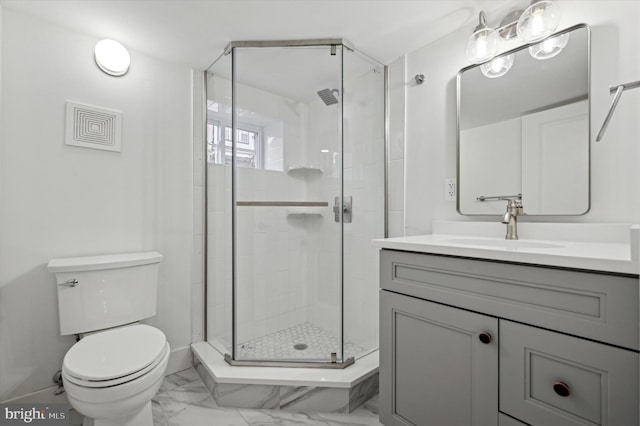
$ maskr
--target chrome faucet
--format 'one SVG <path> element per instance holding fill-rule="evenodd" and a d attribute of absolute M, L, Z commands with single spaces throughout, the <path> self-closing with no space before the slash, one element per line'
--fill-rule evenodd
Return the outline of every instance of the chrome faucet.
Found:
<path fill-rule="evenodd" d="M 524 214 L 523 207 L 522 203 L 520 198 L 504 198 L 507 202 L 507 209 L 501 222 L 507 225 L 507 230 L 506 234 L 505 239 L 512 240 L 518 240 L 517 229 L 517 217 Z"/>

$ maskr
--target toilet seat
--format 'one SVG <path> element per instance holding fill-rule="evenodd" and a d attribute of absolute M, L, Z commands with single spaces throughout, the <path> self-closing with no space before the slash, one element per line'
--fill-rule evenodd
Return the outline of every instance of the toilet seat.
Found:
<path fill-rule="evenodd" d="M 164 358 L 169 348 L 165 335 L 159 329 L 143 324 L 138 324 L 109 330 L 88 336 L 76 343 L 67 353 L 63 362 L 63 378 L 68 381 L 80 386 L 94 388 L 102 388 L 115 386 L 133 380 L 146 374 L 157 366 Z"/>

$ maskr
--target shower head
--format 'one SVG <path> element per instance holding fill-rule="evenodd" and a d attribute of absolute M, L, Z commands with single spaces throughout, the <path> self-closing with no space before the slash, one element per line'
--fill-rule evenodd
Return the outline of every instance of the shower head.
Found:
<path fill-rule="evenodd" d="M 320 97 L 325 104 L 325 105 L 329 106 L 330 105 L 336 104 L 339 102 L 337 98 L 334 94 L 335 93 L 339 95 L 339 93 L 338 89 L 330 89 L 326 88 L 321 90 L 317 92 Z"/>

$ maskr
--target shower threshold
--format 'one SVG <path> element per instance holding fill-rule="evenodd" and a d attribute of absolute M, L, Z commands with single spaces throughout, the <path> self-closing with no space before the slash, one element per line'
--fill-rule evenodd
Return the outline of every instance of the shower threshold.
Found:
<path fill-rule="evenodd" d="M 234 360 L 229 354 L 225 354 L 224 358 L 227 363 L 233 366 L 246 367 L 265 367 L 288 368 L 309 368 L 332 369 L 343 369 L 355 364 L 355 358 L 352 357 L 347 359 L 343 362 L 309 361 L 285 361 L 247 360 Z"/>

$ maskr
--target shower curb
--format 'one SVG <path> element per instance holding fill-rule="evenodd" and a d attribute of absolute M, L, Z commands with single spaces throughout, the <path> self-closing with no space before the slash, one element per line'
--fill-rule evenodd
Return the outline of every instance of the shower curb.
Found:
<path fill-rule="evenodd" d="M 225 364 L 222 356 L 206 342 L 198 342 L 192 346 L 194 357 L 194 367 L 218 405 L 222 407 L 261 409 L 272 409 L 295 412 L 321 412 L 350 413 L 378 393 L 378 371 L 377 364 L 372 368 L 364 368 L 361 377 L 347 381 L 329 380 L 325 377 L 315 380 L 311 377 L 318 374 L 317 369 L 290 369 L 275 367 L 230 367 Z M 242 369 L 243 377 L 234 379 L 216 377 L 215 369 Z M 299 379 L 281 378 L 286 375 L 284 370 L 294 370 Z M 261 378 L 257 378 L 253 384 L 246 373 L 256 371 Z M 270 369 L 274 374 L 273 379 L 264 379 L 265 374 Z M 323 386 L 311 384 L 315 381 Z M 338 377 L 335 373 L 329 375 Z M 348 372 L 348 369 L 339 371 Z M 377 354 L 373 356 L 377 359 Z"/>

